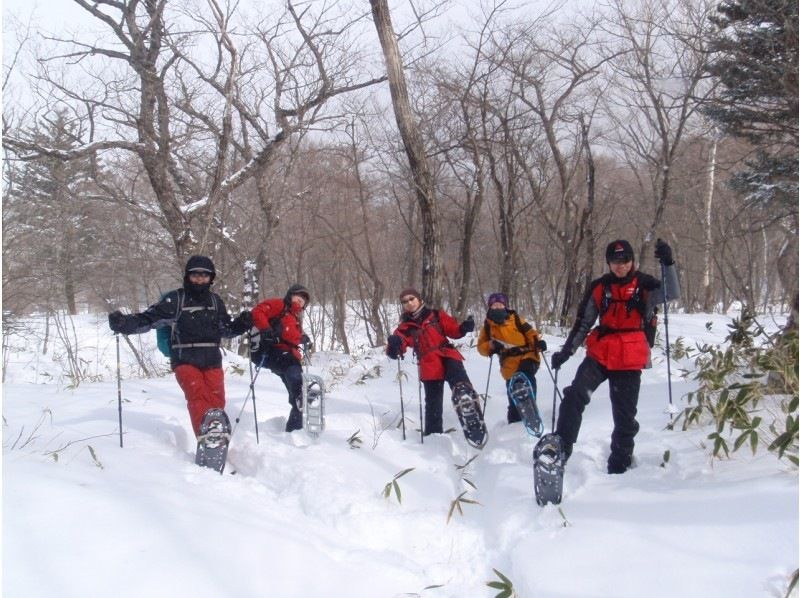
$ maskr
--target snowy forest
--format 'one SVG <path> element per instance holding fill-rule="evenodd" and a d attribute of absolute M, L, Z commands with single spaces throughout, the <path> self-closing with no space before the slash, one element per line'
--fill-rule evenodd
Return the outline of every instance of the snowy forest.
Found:
<path fill-rule="evenodd" d="M 11 597 L 159 596 L 554 597 L 797 597 L 798 582 L 798 5 L 796 0 L 237 0 L 3 0 L 2 343 L 3 595 Z M 312 348 L 294 365 L 298 380 L 321 380 L 325 423 L 313 434 L 289 425 L 296 408 L 283 372 L 251 361 L 247 334 L 223 341 L 217 405 L 230 420 L 221 471 L 196 466 L 208 435 L 193 429 L 192 406 L 175 366 L 159 350 L 155 334 L 114 326 L 180 286 L 189 257 L 210 256 L 217 269 L 185 274 L 211 281 L 233 316 L 270 297 L 300 298 L 297 341 Z M 543 505 L 534 486 L 537 443 L 550 436 L 589 356 L 583 345 L 564 349 L 589 282 L 620 265 L 605 252 L 614 239 L 628 239 L 642 273 L 678 272 L 680 298 L 659 304 L 632 397 L 635 449 L 620 472 L 610 468 L 619 411 L 614 380 L 589 390 L 580 436 L 560 457 L 564 497 Z M 465 442 L 463 415 L 447 393 L 438 428 L 427 434 L 427 388 L 420 360 L 391 353 L 402 291 L 409 305 L 420 299 L 455 316 L 453 343 L 484 427 L 483 444 Z M 537 407 L 544 436 L 514 419 L 500 351 L 478 350 L 490 295 L 498 293 L 535 328 L 541 367 L 530 372 L 527 402 Z"/>
<path fill-rule="evenodd" d="M 726 312 L 734 303 L 754 312 L 786 311 L 797 306 L 797 6 L 790 1 L 613 0 L 599 4 L 417 1 L 237 3 L 208 0 L 194 2 L 75 0 L 50 24 L 40 11 L 5 9 L 3 103 L 3 313 L 101 313 L 119 308 L 140 309 L 177 284 L 188 255 L 212 255 L 219 272 L 215 285 L 233 313 L 265 296 L 281 296 L 290 283 L 305 284 L 324 311 L 314 330 L 317 346 L 349 352 L 344 306 L 354 305 L 372 346 L 382 345 L 393 320 L 386 308 L 402 287 L 419 286 L 430 302 L 447 306 L 459 317 L 480 309 L 488 292 L 502 291 L 536 323 L 568 324 L 588 281 L 604 271 L 603 247 L 615 237 L 631 240 L 643 271 L 655 271 L 652 249 L 658 237 L 675 247 L 685 312 Z"/>

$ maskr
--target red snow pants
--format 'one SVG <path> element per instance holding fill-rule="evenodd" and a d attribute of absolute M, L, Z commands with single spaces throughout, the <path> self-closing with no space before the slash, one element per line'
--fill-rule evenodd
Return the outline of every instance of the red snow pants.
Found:
<path fill-rule="evenodd" d="M 183 364 L 175 367 L 174 372 L 178 383 L 185 395 L 192 425 L 195 435 L 199 436 L 203 417 L 207 410 L 214 408 L 224 409 L 225 405 L 224 382 L 223 368 L 200 369 L 194 366 Z"/>

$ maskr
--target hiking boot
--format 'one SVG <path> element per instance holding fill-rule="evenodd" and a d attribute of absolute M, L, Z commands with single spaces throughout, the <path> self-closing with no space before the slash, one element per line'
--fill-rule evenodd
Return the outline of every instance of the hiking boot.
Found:
<path fill-rule="evenodd" d="M 510 424 L 522 421 L 522 419 L 516 407 L 514 406 L 509 406 L 507 410 L 507 423 Z"/>
<path fill-rule="evenodd" d="M 632 460 L 631 456 L 619 455 L 612 454 L 608 457 L 607 468 L 608 474 L 623 474 L 630 468 Z"/>

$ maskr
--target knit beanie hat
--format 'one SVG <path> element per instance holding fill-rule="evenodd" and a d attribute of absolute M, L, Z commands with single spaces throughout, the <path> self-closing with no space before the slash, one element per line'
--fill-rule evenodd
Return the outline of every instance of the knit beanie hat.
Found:
<path fill-rule="evenodd" d="M 416 298 L 420 301 L 422 301 L 422 297 L 416 289 L 412 288 L 407 288 L 402 291 L 399 295 L 399 299 L 401 302 L 403 298 L 408 296 L 412 296 Z"/>

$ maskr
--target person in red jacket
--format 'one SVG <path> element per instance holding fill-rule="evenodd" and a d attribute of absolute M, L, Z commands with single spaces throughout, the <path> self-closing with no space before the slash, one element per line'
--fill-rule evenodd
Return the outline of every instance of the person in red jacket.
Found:
<path fill-rule="evenodd" d="M 403 356 L 407 348 L 412 347 L 418 362 L 420 379 L 425 389 L 425 411 L 424 434 L 443 433 L 442 410 L 444 382 L 447 381 L 451 389 L 460 381 L 472 386 L 462 362 L 464 358 L 447 338 L 457 339 L 474 330 L 475 325 L 472 316 L 460 324 L 450 315 L 442 310 L 435 310 L 426 306 L 419 293 L 414 288 L 407 288 L 399 295 L 403 311 L 400 323 L 388 340 L 386 354 L 390 359 L 397 359 Z"/>
<path fill-rule="evenodd" d="M 269 346 L 260 348 L 264 352 L 261 364 L 269 368 L 272 372 L 280 377 L 288 392 L 288 398 L 291 408 L 285 427 L 286 433 L 303 428 L 302 415 L 300 410 L 302 398 L 302 371 L 300 346 L 308 344 L 309 338 L 302 330 L 302 314 L 310 300 L 309 292 L 303 285 L 295 284 L 288 289 L 284 298 L 277 297 L 264 300 L 252 310 L 253 325 L 262 331 L 269 330 L 269 335 L 262 335 L 262 342 L 267 342 Z"/>
<path fill-rule="evenodd" d="M 635 437 L 640 427 L 636 419 L 641 372 L 649 363 L 651 346 L 655 336 L 653 325 L 657 304 L 679 297 L 679 288 L 671 247 L 660 239 L 656 243 L 655 255 L 664 267 L 665 290 L 659 279 L 635 269 L 633 249 L 627 240 L 615 240 L 606 247 L 606 259 L 610 272 L 591 282 L 578 310 L 578 315 L 564 346 L 552 356 L 552 367 L 558 370 L 585 341 L 586 357 L 579 366 L 572 384 L 565 389 L 559 412 L 556 432 L 561 438 L 565 461 L 570 456 L 581 426 L 582 414 L 593 393 L 602 382 L 608 380 L 614 426 L 607 466 L 608 474 L 622 474 L 631 466 Z M 599 326 L 592 327 L 599 318 Z"/>

